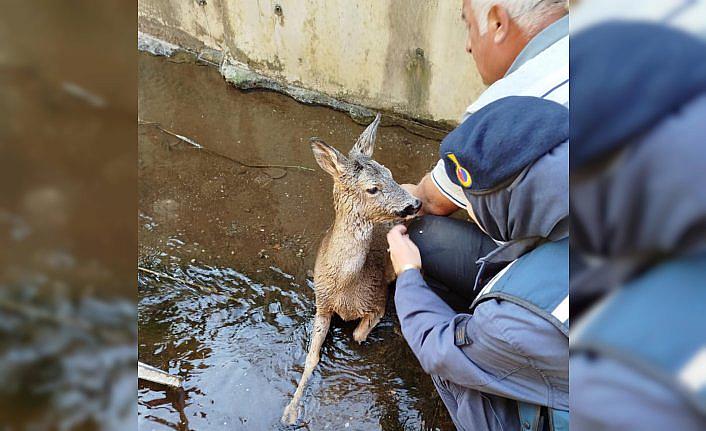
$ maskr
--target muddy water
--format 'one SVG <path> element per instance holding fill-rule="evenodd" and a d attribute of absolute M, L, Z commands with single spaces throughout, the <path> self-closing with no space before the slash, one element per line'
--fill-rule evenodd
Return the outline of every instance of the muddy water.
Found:
<path fill-rule="evenodd" d="M 139 386 L 139 424 L 141 429 L 220 430 L 277 430 L 280 416 L 300 377 L 315 309 L 311 277 L 317 246 L 332 219 L 331 180 L 316 166 L 307 139 L 315 135 L 347 151 L 363 128 L 341 113 L 326 108 L 301 105 L 284 96 L 269 92 L 242 92 L 227 85 L 213 68 L 140 54 L 139 65 L 139 117 L 144 124 L 139 129 L 139 264 L 144 269 L 163 273 L 189 284 L 141 271 L 139 277 L 139 359 L 184 377 L 184 392 L 168 391 L 142 381 Z M 322 358 L 303 400 L 302 429 L 392 430 L 451 429 L 451 423 L 429 377 L 424 374 L 401 336 L 393 309 L 365 343 L 358 345 L 351 340 L 355 324 L 336 320 L 322 350 Z M 435 161 L 438 142 L 412 135 L 397 126 L 380 128 L 375 158 L 390 168 L 399 182 L 416 181 Z M 248 167 L 212 153 L 216 152 L 249 165 L 295 165 L 314 169 Z M 210 151 L 198 150 L 163 130 L 187 137 Z"/>

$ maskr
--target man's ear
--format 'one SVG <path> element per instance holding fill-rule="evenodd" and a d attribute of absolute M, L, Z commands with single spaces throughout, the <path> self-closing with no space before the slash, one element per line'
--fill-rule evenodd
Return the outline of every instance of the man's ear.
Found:
<path fill-rule="evenodd" d="M 324 142 L 324 141 L 318 138 L 311 138 L 310 143 L 316 160 L 321 168 L 335 178 L 341 174 L 343 165 L 346 161 L 345 156 L 337 150 Z"/>
<path fill-rule="evenodd" d="M 511 18 L 507 11 L 504 7 L 497 5 L 493 5 L 488 12 L 488 21 L 487 19 L 488 26 L 487 30 L 493 37 L 494 44 L 500 44 L 507 38 L 510 26 Z"/>

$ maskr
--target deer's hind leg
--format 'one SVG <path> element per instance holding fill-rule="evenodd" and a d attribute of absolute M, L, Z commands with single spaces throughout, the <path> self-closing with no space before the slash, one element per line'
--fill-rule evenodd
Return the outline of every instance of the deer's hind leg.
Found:
<path fill-rule="evenodd" d="M 281 419 L 283 423 L 290 425 L 295 424 L 299 414 L 298 405 L 307 383 L 320 359 L 320 350 L 325 339 L 330 325 L 331 315 L 317 315 L 315 316 L 309 350 L 306 358 L 305 367 L 297 388 L 292 399 L 285 409 Z"/>
<path fill-rule="evenodd" d="M 366 314 L 360 321 L 358 325 L 354 331 L 353 336 L 354 340 L 360 343 L 366 340 L 369 334 L 372 330 L 380 321 L 384 314 L 384 310 L 378 313 Z"/>

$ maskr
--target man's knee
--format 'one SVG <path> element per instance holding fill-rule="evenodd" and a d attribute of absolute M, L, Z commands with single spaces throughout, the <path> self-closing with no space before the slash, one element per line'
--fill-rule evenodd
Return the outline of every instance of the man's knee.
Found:
<path fill-rule="evenodd" d="M 458 223 L 469 223 L 463 221 L 442 216 L 429 215 L 425 215 L 412 221 L 408 228 L 410 238 L 418 247 L 435 248 L 454 243 L 454 233 L 459 230 Z"/>
<path fill-rule="evenodd" d="M 409 236 L 420 249 L 421 255 L 436 253 L 440 251 L 449 251 L 456 248 L 460 250 L 474 249 L 483 252 L 488 252 L 497 246 L 474 222 L 442 216 L 426 215 L 412 221 L 408 228 Z"/>

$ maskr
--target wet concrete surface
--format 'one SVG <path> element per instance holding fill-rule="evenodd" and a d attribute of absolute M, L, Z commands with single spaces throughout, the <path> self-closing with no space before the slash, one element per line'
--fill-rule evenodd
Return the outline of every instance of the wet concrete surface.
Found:
<path fill-rule="evenodd" d="M 344 114 L 327 108 L 302 105 L 283 95 L 261 91 L 245 93 L 226 84 L 214 68 L 172 61 L 142 53 L 139 59 L 139 188 L 139 266 L 189 283 L 184 283 L 143 271 L 138 274 L 139 360 L 184 377 L 184 391 L 173 391 L 140 381 L 138 393 L 138 420 L 140 429 L 247 430 L 280 429 L 279 419 L 301 375 L 315 308 L 311 277 L 317 246 L 333 218 L 330 179 L 315 163 L 307 140 L 314 135 L 347 152 L 363 128 Z M 301 429 L 315 430 L 442 430 L 454 429 L 429 377 L 424 374 L 401 335 L 394 310 L 390 311 L 362 346 L 351 339 L 355 324 L 336 320 L 323 347 L 322 356 L 302 403 Z M 398 127 L 380 127 L 374 158 L 390 168 L 398 182 L 415 182 L 436 162 L 438 142 L 415 136 Z M 232 160 L 251 165 L 294 165 L 314 169 L 246 167 Z M 198 149 L 173 134 L 181 135 L 209 150 Z"/>

